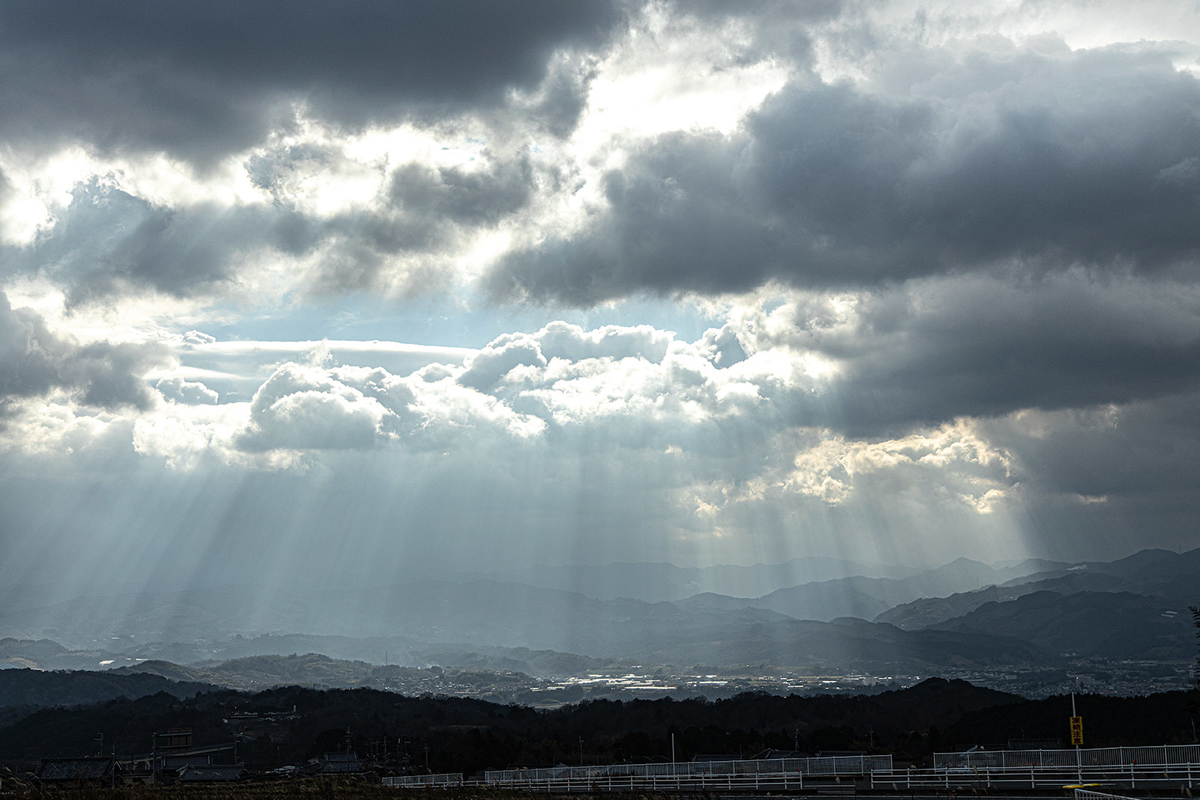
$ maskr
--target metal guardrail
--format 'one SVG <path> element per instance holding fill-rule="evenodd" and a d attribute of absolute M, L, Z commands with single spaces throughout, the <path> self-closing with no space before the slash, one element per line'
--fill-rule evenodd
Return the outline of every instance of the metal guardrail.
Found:
<path fill-rule="evenodd" d="M 1171 746 L 1096 748 L 1076 750 L 1075 749 L 990 751 L 978 750 L 956 753 L 934 753 L 935 769 L 966 768 L 970 769 L 1024 767 L 1074 767 L 1081 764 L 1085 766 L 1188 765 L 1200 765 L 1200 745 L 1177 745 Z"/>
<path fill-rule="evenodd" d="M 490 785 L 520 785 L 535 783 L 571 781 L 576 784 L 620 778 L 683 780 L 710 780 L 717 777 L 784 775 L 794 776 L 839 775 L 864 775 L 873 770 L 892 770 L 892 758 L 891 754 L 875 756 L 847 756 L 802 758 L 642 764 L 622 764 L 513 770 L 493 770 L 485 772 L 484 781 Z"/>

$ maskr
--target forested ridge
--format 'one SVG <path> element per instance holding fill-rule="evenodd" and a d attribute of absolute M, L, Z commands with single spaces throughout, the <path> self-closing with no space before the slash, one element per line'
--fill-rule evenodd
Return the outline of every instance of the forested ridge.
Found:
<path fill-rule="evenodd" d="M 13 764 L 94 752 L 96 735 L 103 732 L 106 749 L 122 754 L 148 751 L 152 733 L 170 728 L 193 727 L 197 744 L 230 741 L 240 730 L 239 759 L 264 768 L 297 762 L 344 748 L 348 729 L 355 750 L 364 755 L 406 745 L 416 768 L 437 771 L 466 772 L 517 765 L 579 764 L 581 738 L 585 763 L 602 763 L 669 757 L 674 733 L 677 759 L 686 760 L 703 753 L 750 757 L 765 749 L 818 751 L 853 750 L 896 753 L 898 760 L 922 760 L 936 750 L 962 745 L 1003 743 L 1010 739 L 1067 739 L 1069 696 L 1030 700 L 957 681 L 930 679 L 914 687 L 868 696 L 782 696 L 748 693 L 726 700 L 685 699 L 586 702 L 548 711 L 465 698 L 404 696 L 370 689 L 332 690 L 287 687 L 251 694 L 222 689 L 181 698 L 163 692 L 136 699 L 121 698 L 88 706 L 41 709 L 0 730 L 0 760 Z M 1173 692 L 1125 699 L 1081 694 L 1076 701 L 1086 724 L 1087 745 L 1191 743 L 1191 692 Z M 259 715 L 239 727 L 232 715 Z"/>

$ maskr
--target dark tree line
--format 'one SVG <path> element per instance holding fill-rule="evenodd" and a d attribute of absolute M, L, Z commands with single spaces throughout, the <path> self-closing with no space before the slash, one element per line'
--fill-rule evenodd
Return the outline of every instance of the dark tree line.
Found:
<path fill-rule="evenodd" d="M 1194 625 L 1196 629 L 1196 637 L 1200 641 L 1200 607 L 1192 606 L 1189 609 L 1192 615 Z M 1194 672 L 1195 689 L 1200 692 L 1200 655 L 1198 655 Z"/>
<path fill-rule="evenodd" d="M 122 699 L 76 708 L 42 709 L 0 731 L 0 763 L 34 762 L 44 757 L 93 753 L 97 733 L 103 732 L 106 748 L 115 745 L 120 755 L 148 751 L 152 733 L 176 727 L 193 727 L 197 745 L 228 741 L 238 729 L 244 734 L 237 757 L 258 768 L 300 763 L 325 752 L 342 752 L 348 743 L 361 756 L 406 749 L 414 769 L 471 773 L 487 768 L 629 761 L 670 758 L 673 735 L 676 757 L 684 761 L 705 753 L 750 757 L 765 749 L 816 751 L 838 750 L 891 752 L 900 760 L 926 760 L 932 752 L 973 744 L 1001 744 L 1014 738 L 1067 738 L 1070 699 L 1064 696 L 1033 701 L 955 681 L 933 679 L 910 688 L 869 696 L 783 697 L 749 692 L 727 700 L 650 700 L 586 702 L 549 711 L 454 697 L 409 697 L 368 689 L 320 691 L 293 686 L 252 694 L 217 690 L 182 699 L 162 693 L 133 700 Z M 1190 743 L 1190 716 L 1183 691 L 1133 698 L 1079 696 L 1080 710 L 1088 717 L 1088 745 Z M 261 719 L 238 728 L 232 717 L 237 712 L 259 714 Z"/>

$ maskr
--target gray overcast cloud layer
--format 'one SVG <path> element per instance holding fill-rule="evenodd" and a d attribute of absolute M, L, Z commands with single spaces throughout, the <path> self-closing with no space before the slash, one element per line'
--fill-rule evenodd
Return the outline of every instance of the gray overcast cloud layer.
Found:
<path fill-rule="evenodd" d="M 287 537 L 315 551 L 333 529 L 391 566 L 400 552 L 440 559 L 775 561 L 807 552 L 865 557 L 979 556 L 1121 554 L 1147 543 L 1194 545 L 1200 463 L 1200 75 L 1196 11 L 1173 28 L 1181 4 L 999 3 L 938 10 L 913 2 L 362 2 L 128 3 L 117 12 L 50 1 L 0 5 L 0 476 L 0 530 L 50 531 L 99 555 L 117 541 L 170 553 L 157 520 L 128 511 L 148 496 L 168 515 L 173 494 L 191 498 L 198 533 L 186 549 L 200 574 L 208 551 L 246 559 Z M 308 341 L 343 339 L 334 324 L 360 324 L 364 297 L 401 316 L 432 296 L 474 350 L 449 358 L 402 348 L 420 337 L 378 322 L 380 342 L 302 351 L 253 340 L 252 323 L 284 319 Z M 647 307 L 647 319 L 585 329 L 555 318 L 608 310 Z M 13 542 L 12 571 L 39 558 L 37 537 Z M 546 319 L 495 337 L 495 319 L 545 313 Z M 670 333 L 673 313 L 704 319 L 695 336 Z"/>
<path fill-rule="evenodd" d="M 791 83 L 764 103 L 734 136 L 678 133 L 661 136 L 603 177 L 608 208 L 581 231 L 508 256 L 490 279 L 497 295 L 590 304 L 645 290 L 662 293 L 746 291 L 773 279 L 802 286 L 848 288 L 925 275 L 999 266 L 1040 272 L 1080 265 L 1120 271 L 1193 270 L 1200 243 L 1197 193 L 1200 188 L 1200 81 L 1173 68 L 1169 53 L 1111 50 L 1078 54 L 1014 51 L 915 65 L 917 79 L 897 98 L 807 79 Z"/>
<path fill-rule="evenodd" d="M 76 141 L 105 150 L 158 149 L 203 163 L 258 143 L 276 127 L 291 123 L 291 103 L 306 102 L 318 116 L 353 128 L 415 114 L 434 118 L 448 112 L 500 104 L 509 89 L 533 87 L 542 80 L 555 50 L 599 47 L 621 19 L 612 2 L 561 3 L 550 0 L 421 0 L 397 4 L 362 0 L 333 4 L 308 0 L 286 4 L 224 0 L 210 3 L 134 2 L 111 6 L 30 1 L 6 3 L 0 18 L 0 103 L 5 109 L 0 134 L 10 140 L 45 147 Z"/>

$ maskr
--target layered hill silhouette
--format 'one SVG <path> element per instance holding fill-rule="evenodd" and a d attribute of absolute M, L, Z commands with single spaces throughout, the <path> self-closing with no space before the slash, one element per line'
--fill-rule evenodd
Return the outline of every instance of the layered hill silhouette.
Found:
<path fill-rule="evenodd" d="M 777 589 L 755 598 L 703 592 L 672 602 L 621 597 L 604 599 L 573 591 L 473 576 L 413 579 L 382 587 L 312 591 L 251 586 L 79 599 L 36 609 L 0 610 L 0 629 L 27 635 L 0 641 L 0 667 L 89 668 L 130 666 L 149 659 L 191 665 L 254 656 L 320 653 L 332 658 L 417 667 L 435 664 L 544 675 L 577 674 L 622 663 L 739 665 L 752 664 L 930 674 L 953 668 L 1052 667 L 1071 657 L 1187 661 L 1194 646 L 1186 606 L 1199 602 L 1200 549 L 1183 554 L 1151 549 L 1117 561 L 1074 564 L 1034 560 L 994 566 L 963 559 L 932 569 L 895 568 L 899 576 L 854 575 Z M 690 571 L 659 564 L 578 568 L 581 584 L 600 580 L 604 586 L 638 585 L 647 575 L 674 575 L 675 584 L 770 581 L 808 569 L 852 570 L 853 562 L 811 561 Z M 561 581 L 566 573 L 549 571 L 543 582 Z"/>
<path fill-rule="evenodd" d="M 1166 611 L 1197 603 L 1197 587 L 1200 574 L 1200 549 L 1179 554 L 1164 550 L 1147 550 L 1112 562 L 1088 562 L 1043 570 L 976 591 L 955 593 L 946 597 L 927 597 L 898 605 L 878 615 L 874 620 L 891 623 L 906 629 L 928 627 L 970 613 L 986 603 L 1013 601 L 1025 595 L 1045 591 L 1066 595 L 1082 592 L 1125 592 L 1158 599 Z"/>

